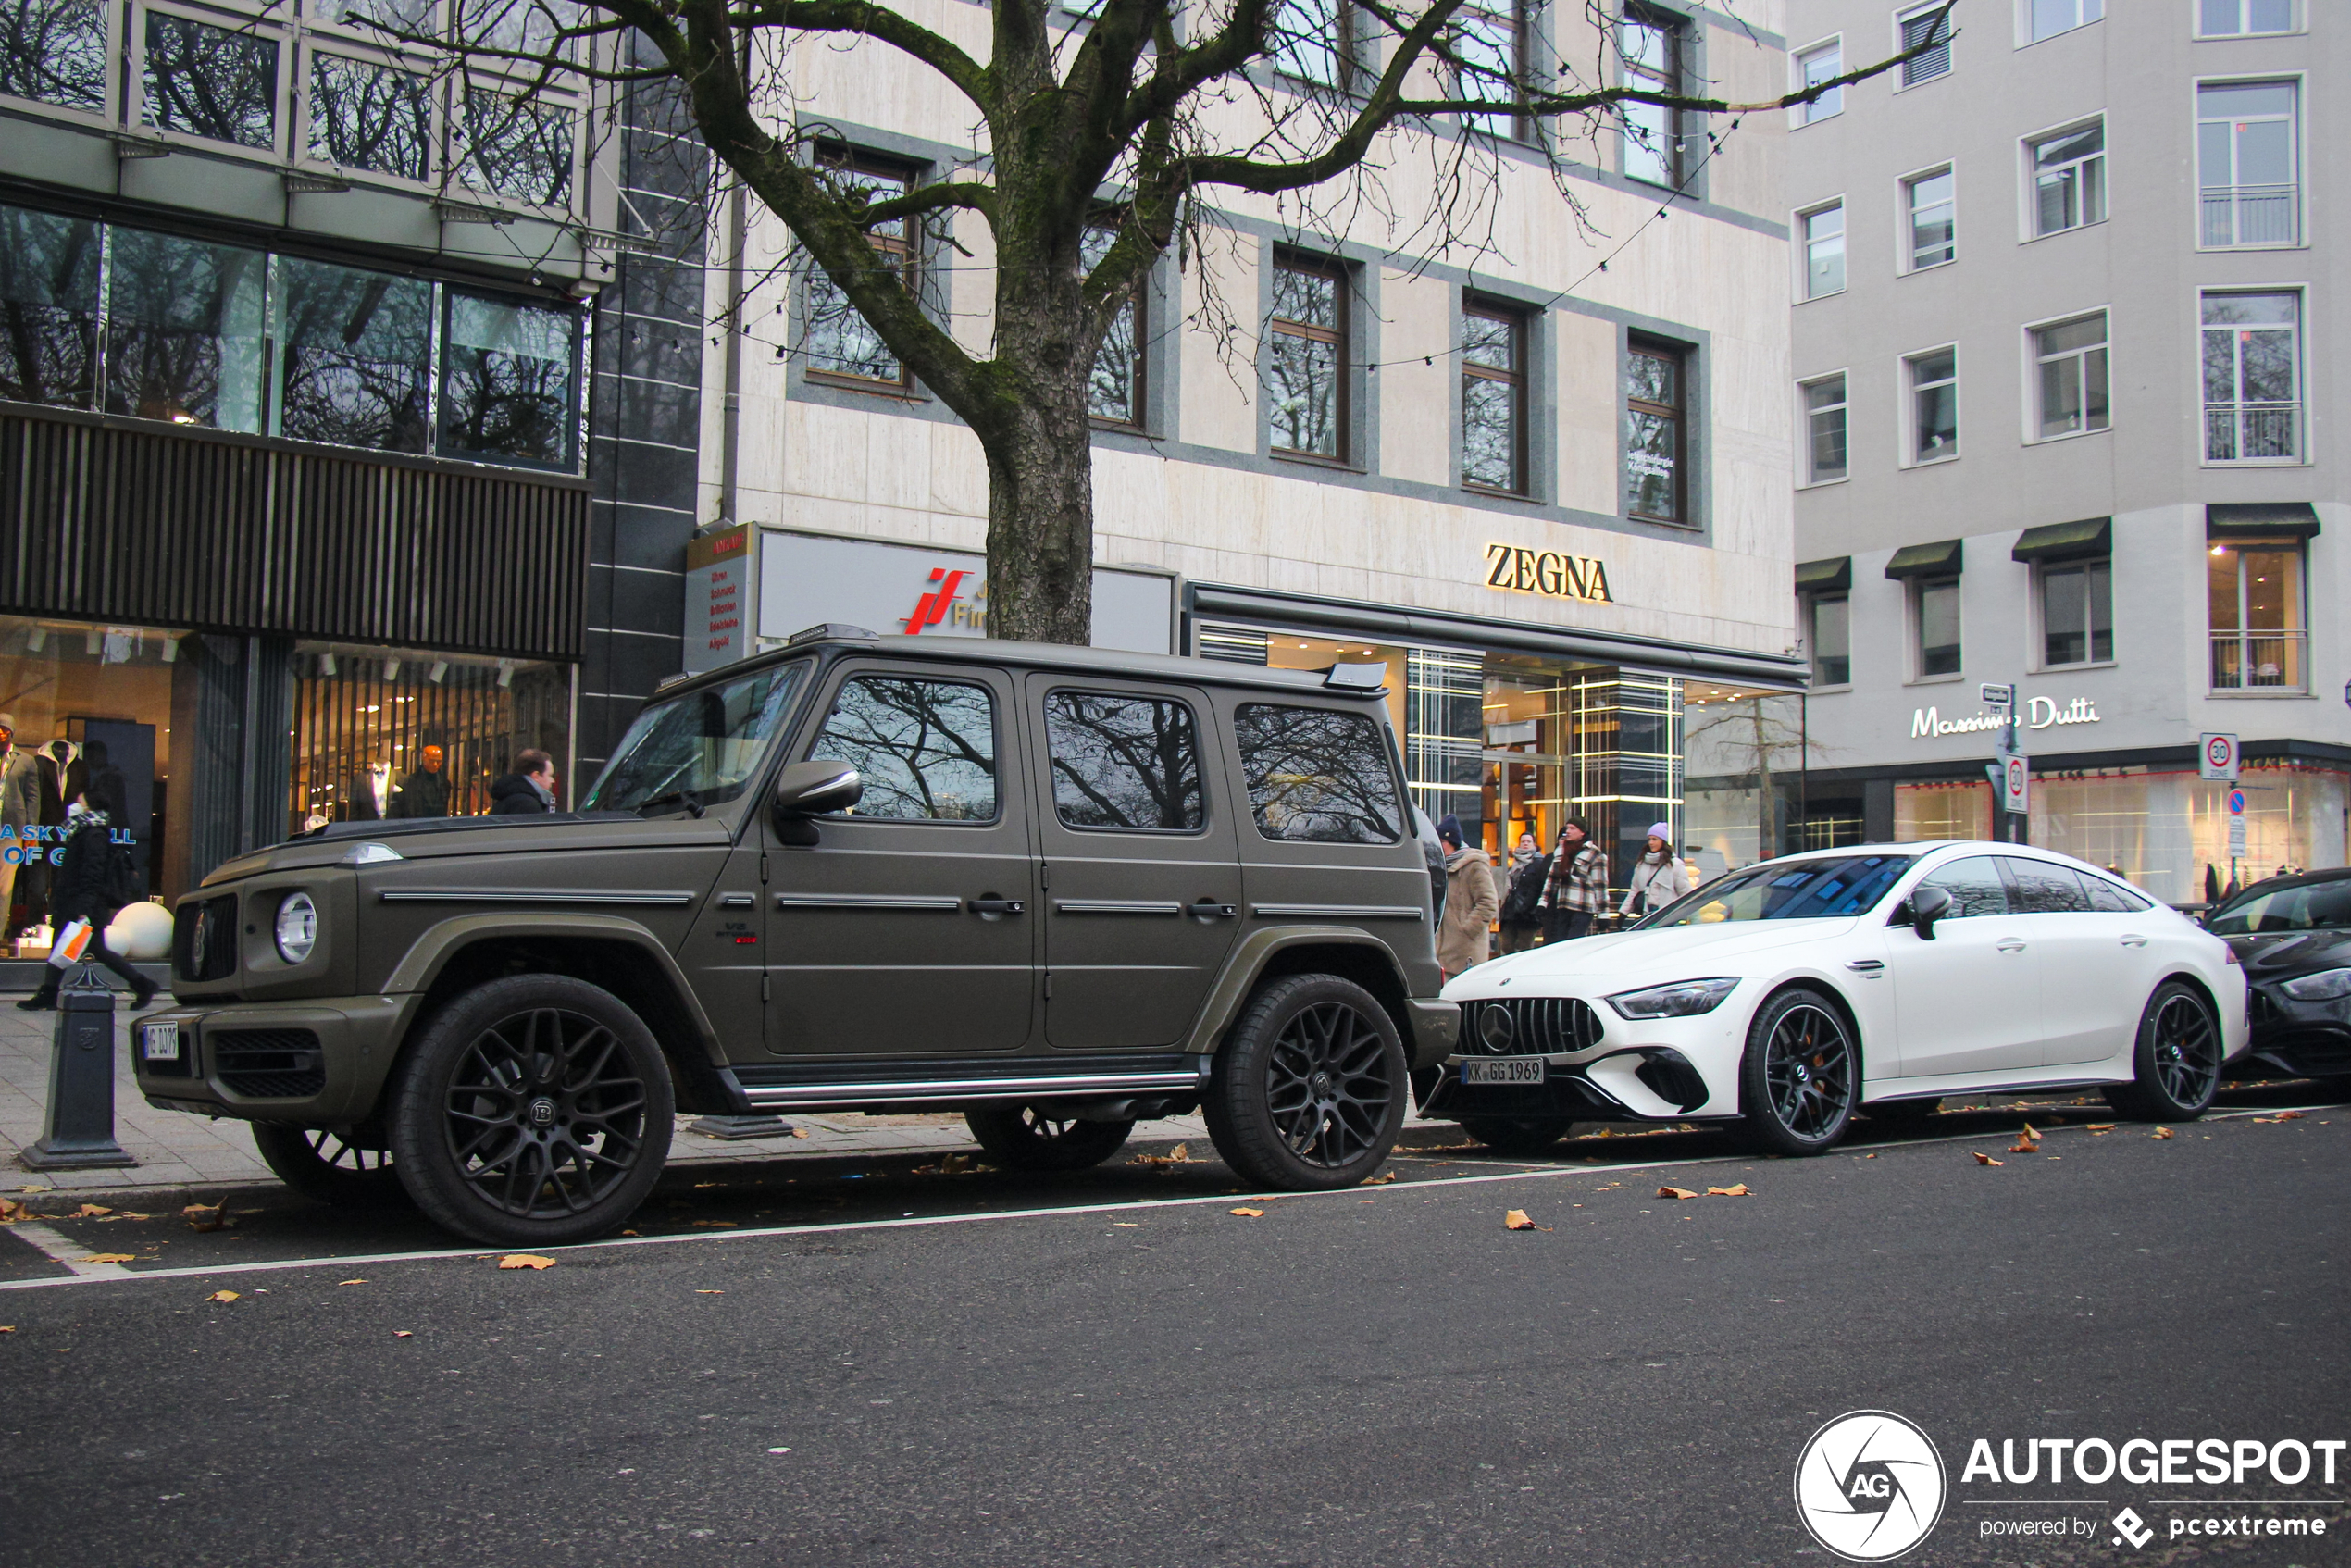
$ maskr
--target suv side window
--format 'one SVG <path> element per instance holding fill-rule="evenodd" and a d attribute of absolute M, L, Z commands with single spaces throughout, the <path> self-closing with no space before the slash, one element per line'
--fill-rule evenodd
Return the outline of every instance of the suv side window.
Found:
<path fill-rule="evenodd" d="M 2086 913 L 2091 908 L 2079 878 L 2070 868 L 2012 856 L 2001 856 L 2001 860 L 2012 881 L 2018 913 L 2034 914 Z"/>
<path fill-rule="evenodd" d="M 1256 826 L 1265 838 L 1280 840 L 1371 844 L 1393 843 L 1403 836 L 1403 812 L 1379 726 L 1362 714 L 1263 703 L 1243 703 L 1237 710 L 1235 728 Z"/>
<path fill-rule="evenodd" d="M 1106 693 L 1055 691 L 1046 699 L 1045 717 L 1055 810 L 1060 821 L 1072 828 L 1194 832 L 1204 825 L 1204 807 L 1197 723 L 1189 705 L 1176 701 Z"/>
<path fill-rule="evenodd" d="M 856 676 L 844 682 L 808 755 L 813 759 L 841 760 L 859 769 L 865 791 L 853 815 L 885 820 L 987 822 L 998 816 L 995 701 L 987 688 L 967 682 L 889 676 Z"/>
<path fill-rule="evenodd" d="M 2011 912 L 2006 885 L 1994 856 L 1973 855 L 1947 865 L 1922 877 L 1922 884 L 1943 888 L 1953 900 L 1947 919 L 2004 915 Z"/>

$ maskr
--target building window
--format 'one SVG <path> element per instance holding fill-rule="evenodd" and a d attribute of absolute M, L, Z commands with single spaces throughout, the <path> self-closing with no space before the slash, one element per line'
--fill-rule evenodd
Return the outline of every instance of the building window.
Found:
<path fill-rule="evenodd" d="M 2295 244 L 2298 239 L 2298 143 L 2295 84 L 2289 81 L 2200 85 L 2197 92 L 2197 139 L 2201 212 L 2200 244 L 2208 248 Z"/>
<path fill-rule="evenodd" d="M 1098 350 L 1088 384 L 1089 412 L 1094 420 L 1104 424 L 1139 429 L 1143 422 L 1146 338 L 1141 330 L 1143 305 L 1142 290 L 1139 282 L 1111 321 Z M 1081 262 L 1088 274 L 1100 264 L 1118 237 L 1115 230 L 1106 227 L 1088 228 L 1081 237 Z"/>
<path fill-rule="evenodd" d="M 1626 87 L 1663 93 L 1680 93 L 1683 81 L 1681 27 L 1662 15 L 1627 8 L 1618 31 L 1622 84 Z M 1679 111 L 1658 105 L 1629 103 L 1620 106 L 1623 146 L 1623 171 L 1629 178 L 1678 189 L 1684 174 Z"/>
<path fill-rule="evenodd" d="M 1627 435 L 1626 486 L 1628 513 L 1634 517 L 1668 522 L 1686 522 L 1686 448 L 1684 398 L 1687 356 L 1683 349 L 1638 338 L 1630 344 L 1627 359 L 1626 401 Z"/>
<path fill-rule="evenodd" d="M 1949 263 L 1956 258 L 1955 181 L 1953 170 L 1947 168 L 1903 181 L 1904 205 L 1908 212 L 1909 268 L 1914 271 Z"/>
<path fill-rule="evenodd" d="M 811 266 L 803 296 L 806 319 L 802 344 L 809 372 L 902 389 L 911 386 L 911 376 L 822 266 Z M 849 153 L 831 153 L 819 161 L 836 190 L 863 191 L 881 200 L 906 193 L 914 184 L 913 172 L 903 166 Z M 879 268 L 894 275 L 911 295 L 919 290 L 919 260 L 914 244 L 917 228 L 912 219 L 902 218 L 870 227 L 866 234 Z"/>
<path fill-rule="evenodd" d="M 460 173 L 465 184 L 478 192 L 506 196 L 535 205 L 564 205 L 570 188 L 574 153 L 574 116 L 569 108 L 479 88 L 465 90 L 465 131 L 468 144 Z"/>
<path fill-rule="evenodd" d="M 1287 259 L 1275 264 L 1266 368 L 1275 452 L 1341 461 L 1347 460 L 1348 293 L 1344 270 L 1334 265 Z"/>
<path fill-rule="evenodd" d="M 2037 42 L 2101 19 L 2104 0 L 2025 0 L 2028 42 Z"/>
<path fill-rule="evenodd" d="M 2048 667 L 2110 661 L 2113 655 L 2110 561 L 2095 560 L 2044 566 L 2040 579 L 2044 666 Z"/>
<path fill-rule="evenodd" d="M 364 170 L 421 181 L 429 178 L 431 168 L 433 96 L 429 79 L 414 73 L 330 55 L 315 54 L 311 56 L 308 156 L 344 168 Z"/>
<path fill-rule="evenodd" d="M 109 413 L 256 434 L 263 427 L 265 255 L 261 252 L 133 230 L 114 229 L 109 242 L 106 407 Z"/>
<path fill-rule="evenodd" d="M 2294 0 L 2198 0 L 2198 32 L 2203 37 L 2220 37 L 2283 33 L 2295 31 Z"/>
<path fill-rule="evenodd" d="M 1807 483 L 1818 483 L 1847 478 L 1848 459 L 1847 392 L 1846 376 L 1842 373 L 1804 383 L 1801 388 L 1806 418 Z"/>
<path fill-rule="evenodd" d="M 1805 260 L 1804 298 L 1812 299 L 1843 292 L 1847 285 L 1845 212 L 1841 202 L 1800 215 Z"/>
<path fill-rule="evenodd" d="M 1899 52 L 1905 54 L 1924 44 L 1933 44 L 1916 56 L 1904 62 L 1900 68 L 1901 86 L 1907 88 L 1948 74 L 1952 68 L 1950 44 L 1952 33 L 1948 6 L 1939 3 L 1899 17 L 1897 26 Z"/>
<path fill-rule="evenodd" d="M 444 455 L 569 470 L 575 468 L 578 339 L 577 312 L 446 290 L 440 450 Z"/>
<path fill-rule="evenodd" d="M 1457 59 L 1453 68 L 1455 96 L 1464 100 L 1510 104 L 1516 102 L 1527 75 L 1524 50 L 1525 31 L 1522 8 L 1516 0 L 1468 0 L 1455 15 L 1450 44 Z M 1513 113 L 1462 116 L 1464 127 L 1511 139 L 1521 133 L 1521 122 Z"/>
<path fill-rule="evenodd" d="M 1351 85 L 1354 56 L 1353 8 L 1346 0 L 1283 0 L 1276 13 L 1272 56 L 1275 69 L 1284 76 L 1317 86 L 1344 89 Z"/>
<path fill-rule="evenodd" d="M 95 401 L 99 358 L 100 226 L 92 221 L 0 205 L 0 398 L 55 406 L 90 408 Z"/>
<path fill-rule="evenodd" d="M 144 123 L 152 127 L 264 150 L 275 149 L 279 43 L 245 31 L 226 29 L 162 11 L 147 10 L 142 101 Z"/>
<path fill-rule="evenodd" d="M 1922 464 L 1959 455 L 1956 348 L 1947 347 L 1905 358 L 1904 366 L 1909 390 L 1911 436 L 1908 462 Z"/>
<path fill-rule="evenodd" d="M 1959 579 L 1947 579 L 1918 580 L 1913 590 L 1913 619 L 1916 632 L 1915 663 L 1919 678 L 1958 675 L 1961 668 L 1960 600 Z"/>
<path fill-rule="evenodd" d="M 1814 687 L 1850 685 L 1849 599 L 1844 594 L 1813 596 L 1810 603 L 1810 644 L 1811 652 L 1811 678 Z"/>
<path fill-rule="evenodd" d="M 1831 81 L 1843 73 L 1841 39 L 1801 52 L 1796 56 L 1800 89 L 1810 89 L 1823 81 Z M 1798 125 L 1810 125 L 1842 113 L 1844 88 L 1838 85 L 1797 110 Z"/>
<path fill-rule="evenodd" d="M 2033 330 L 2032 337 L 2035 360 L 2037 439 L 2048 439 L 2108 429 L 2108 318 L 2103 311 Z"/>
<path fill-rule="evenodd" d="M 2211 544 L 2208 554 L 2211 689 L 2218 691 L 2258 690 L 2297 692 L 2305 689 L 2304 545 L 2298 539 L 2225 541 Z"/>
<path fill-rule="evenodd" d="M 2298 294 L 2289 292 L 2207 294 L 2201 301 L 2206 462 L 2295 461 L 2300 457 L 2298 376 Z"/>
<path fill-rule="evenodd" d="M 433 287 L 427 280 L 397 277 L 280 256 L 271 308 L 279 366 L 274 412 L 279 434 L 290 438 L 379 450 L 422 453 L 429 445 Z"/>
<path fill-rule="evenodd" d="M 1465 487 L 1515 493 L 1525 492 L 1525 450 L 1526 331 L 1524 318 L 1515 311 L 1467 302 L 1462 306 L 1462 481 Z"/>
<path fill-rule="evenodd" d="M 2102 119 L 2036 139 L 2028 143 L 2034 181 L 2034 232 L 2037 238 L 2103 221 L 2106 216 L 2104 125 Z"/>
<path fill-rule="evenodd" d="M 26 0 L 0 16 L 0 93 L 59 106 L 95 114 L 106 113 L 107 47 L 106 9 L 95 0 Z"/>

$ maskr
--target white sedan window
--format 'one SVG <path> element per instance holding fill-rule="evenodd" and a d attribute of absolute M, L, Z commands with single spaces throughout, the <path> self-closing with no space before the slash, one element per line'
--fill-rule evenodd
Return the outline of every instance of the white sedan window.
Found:
<path fill-rule="evenodd" d="M 1946 919 L 2005 915 L 2011 913 L 2006 885 L 1994 856 L 1973 855 L 1948 864 L 1922 877 L 1922 885 L 1943 888 L 1952 899 Z"/>

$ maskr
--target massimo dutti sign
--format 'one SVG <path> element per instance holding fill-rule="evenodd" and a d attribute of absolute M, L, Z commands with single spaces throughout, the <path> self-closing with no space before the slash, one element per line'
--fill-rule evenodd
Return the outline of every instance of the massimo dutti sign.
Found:
<path fill-rule="evenodd" d="M 1486 545 L 1486 586 L 1497 590 L 1577 601 L 1613 603 L 1603 563 L 1598 558 L 1512 546 L 1502 542 Z"/>

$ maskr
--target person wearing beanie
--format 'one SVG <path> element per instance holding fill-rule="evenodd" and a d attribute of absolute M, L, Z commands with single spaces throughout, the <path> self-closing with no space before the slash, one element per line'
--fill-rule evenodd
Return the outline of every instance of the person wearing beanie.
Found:
<path fill-rule="evenodd" d="M 1628 890 L 1619 913 L 1634 918 L 1652 913 L 1693 890 L 1693 880 L 1685 864 L 1673 853 L 1671 823 L 1658 822 L 1649 828 L 1643 854 L 1636 861 L 1630 875 Z"/>
<path fill-rule="evenodd" d="M 1438 930 L 1437 957 L 1447 980 L 1488 957 L 1489 929 L 1499 911 L 1499 899 L 1490 866 L 1482 848 L 1467 846 L 1458 817 L 1449 814 L 1438 825 L 1438 833 L 1447 849 L 1447 891 Z"/>

